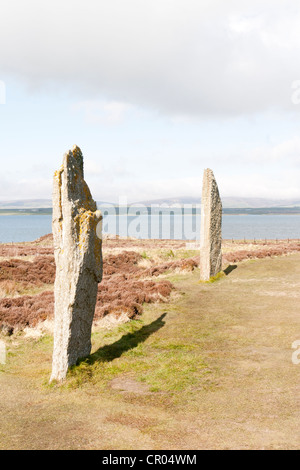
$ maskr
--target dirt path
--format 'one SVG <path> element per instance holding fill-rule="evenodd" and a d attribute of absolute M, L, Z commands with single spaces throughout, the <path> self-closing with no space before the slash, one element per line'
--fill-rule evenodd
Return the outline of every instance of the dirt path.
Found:
<path fill-rule="evenodd" d="M 11 353 L 6 366 L 0 366 L 0 448 L 35 449 L 185 449 L 220 448 L 297 449 L 300 444 L 299 420 L 300 398 L 300 366 L 292 363 L 292 343 L 300 338 L 300 254 L 290 256 L 244 262 L 227 276 L 212 284 L 198 284 L 198 272 L 172 278 L 181 293 L 172 303 L 147 307 L 141 321 L 130 323 L 110 332 L 98 332 L 93 335 L 94 355 L 72 371 L 65 386 L 51 388 L 47 385 L 51 364 L 52 339 L 47 337 L 41 340 L 18 340 L 8 344 Z"/>

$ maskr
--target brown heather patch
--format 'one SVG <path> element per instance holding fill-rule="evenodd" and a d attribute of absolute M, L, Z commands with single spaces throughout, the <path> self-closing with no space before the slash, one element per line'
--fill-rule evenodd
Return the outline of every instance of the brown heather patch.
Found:
<path fill-rule="evenodd" d="M 103 241 L 103 245 L 105 248 L 105 250 L 119 249 L 124 250 L 138 250 L 142 252 L 144 250 L 171 250 L 184 249 L 186 246 L 186 241 L 178 240 L 169 240 L 163 239 L 161 240 L 147 239 L 123 238 L 117 237 L 105 237 Z"/>
<path fill-rule="evenodd" d="M 103 270 L 104 278 L 120 273 L 135 274 L 141 271 L 141 269 L 138 264 L 142 257 L 139 253 L 132 251 L 125 251 L 117 255 L 109 255 L 104 259 L 104 263 Z"/>
<path fill-rule="evenodd" d="M 16 244 L 8 245 L 0 245 L 0 257 L 5 258 L 23 257 L 32 256 L 38 256 L 53 255 L 53 248 L 49 247 L 29 245 L 14 245 Z"/>
<path fill-rule="evenodd" d="M 0 258 L 30 257 L 35 256 L 41 256 L 52 255 L 54 254 L 53 245 L 53 238 L 52 234 L 48 234 L 32 242 L 4 244 L 0 244 Z"/>
<path fill-rule="evenodd" d="M 166 263 L 155 266 L 152 267 L 146 270 L 146 274 L 149 276 L 158 276 L 166 272 L 166 271 L 180 269 L 178 270 L 188 271 L 192 271 L 197 267 L 199 266 L 200 257 L 194 257 L 192 258 L 175 260 L 175 261 L 166 262 Z"/>
<path fill-rule="evenodd" d="M 287 242 L 285 243 L 274 244 L 268 243 L 259 246 L 256 250 L 252 245 L 252 250 L 246 249 L 240 249 L 236 251 L 223 254 L 223 262 L 231 262 L 229 263 L 239 262 L 248 259 L 260 259 L 275 256 L 279 256 L 300 251 L 300 243 L 296 242 L 287 243 Z"/>
<path fill-rule="evenodd" d="M 25 328 L 27 326 L 36 326 L 41 321 L 45 320 L 53 315 L 54 305 L 54 297 L 53 292 L 47 291 L 34 296 L 23 296 L 15 298 L 0 299 L 0 327 L 6 331 L 7 327 L 21 329 Z"/>
<path fill-rule="evenodd" d="M 104 259 L 104 273 L 103 280 L 99 287 L 95 315 L 96 321 L 111 313 L 117 317 L 125 312 L 131 319 L 142 313 L 144 303 L 164 302 L 169 297 L 173 287 L 169 281 L 161 279 L 151 280 L 170 271 L 179 270 L 185 272 L 194 270 L 199 264 L 199 256 L 183 259 L 178 257 L 186 246 L 185 242 L 173 240 L 147 240 L 119 239 L 104 239 L 104 251 L 109 253 Z M 0 257 L 9 256 L 16 256 L 20 257 L 33 256 L 35 260 L 31 262 L 25 259 L 11 259 L 0 262 L 0 295 L 7 297 L 0 300 L 0 329 L 8 330 L 34 326 L 40 321 L 53 317 L 54 309 L 54 297 L 53 292 L 46 291 L 35 295 L 22 295 L 26 292 L 31 294 L 48 286 L 52 288 L 55 276 L 55 267 L 52 244 L 52 236 L 46 236 L 34 242 L 14 245 L 0 245 Z M 300 244 L 297 240 L 285 241 L 274 241 L 250 243 L 224 241 L 223 263 L 233 263 L 248 259 L 272 257 L 300 251 Z M 169 249 L 174 253 L 175 258 L 162 262 Z M 147 264 L 143 266 L 144 256 L 140 253 L 147 253 Z M 114 249 L 121 250 L 116 254 L 111 254 Z M 151 257 L 153 252 L 156 263 Z M 121 251 L 126 248 L 132 251 Z M 159 252 L 159 256 L 154 255 Z"/>
<path fill-rule="evenodd" d="M 104 273 L 103 280 L 99 287 L 95 315 L 96 320 L 112 313 L 117 317 L 125 312 L 130 319 L 142 313 L 144 303 L 162 302 L 168 298 L 173 288 L 172 284 L 168 280 L 155 281 L 139 279 L 150 273 L 137 265 L 142 258 L 137 252 L 124 252 L 118 255 L 109 255 L 104 262 Z M 7 298 L 0 300 L 0 327 L 6 329 L 7 327 L 21 329 L 27 326 L 35 326 L 40 321 L 53 317 L 54 311 L 54 292 L 44 292 L 33 296 L 23 296 L 16 298 Z M 2 283 L 22 281 L 23 288 L 31 286 L 53 284 L 55 275 L 55 266 L 53 257 L 37 257 L 33 263 L 20 260 L 12 260 L 0 263 L 0 288 Z M 11 292 L 14 286 L 10 286 Z"/>
<path fill-rule="evenodd" d="M 99 287 L 98 296 L 95 314 L 95 319 L 99 319 L 111 313 L 115 314 L 117 317 L 123 313 L 127 314 L 129 318 L 133 318 L 137 315 L 142 313 L 143 309 L 142 305 L 145 303 L 153 303 L 159 301 L 164 301 L 168 299 L 173 288 L 172 284 L 167 280 L 156 282 L 149 280 L 144 280 L 132 281 L 124 274 L 117 274 L 111 278 L 103 280 Z"/>
<path fill-rule="evenodd" d="M 21 282 L 25 285 L 29 285 L 38 286 L 44 284 L 53 284 L 55 277 L 55 267 L 54 258 L 51 256 L 37 256 L 33 262 L 17 259 L 13 259 L 0 262 L 0 282 L 10 280 L 16 282 Z"/>

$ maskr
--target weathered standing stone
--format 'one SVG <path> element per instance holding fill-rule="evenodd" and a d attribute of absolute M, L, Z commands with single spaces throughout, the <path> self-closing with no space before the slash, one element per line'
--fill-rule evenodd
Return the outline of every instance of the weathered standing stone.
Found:
<path fill-rule="evenodd" d="M 91 331 L 95 308 L 98 284 L 102 278 L 102 246 L 98 224 L 102 219 L 101 213 L 97 208 L 96 204 L 84 179 L 83 170 L 83 157 L 79 147 L 74 146 L 72 150 L 64 155 L 63 164 L 54 176 L 53 199 L 53 232 L 56 268 L 55 291 L 55 309 L 54 348 L 51 380 L 63 380 L 66 376 L 68 368 L 76 363 L 79 358 L 89 355 L 91 350 Z"/>
<path fill-rule="evenodd" d="M 200 279 L 206 281 L 222 270 L 222 254 L 221 250 L 222 240 L 222 233 L 221 229 L 222 223 L 222 205 L 216 181 L 214 177 L 213 171 L 209 169 L 204 170 L 201 206 L 201 224 L 200 247 Z"/>

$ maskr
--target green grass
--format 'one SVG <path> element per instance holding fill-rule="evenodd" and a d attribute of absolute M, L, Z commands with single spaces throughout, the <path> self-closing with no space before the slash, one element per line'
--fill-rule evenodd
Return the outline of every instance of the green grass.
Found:
<path fill-rule="evenodd" d="M 199 250 L 189 250 L 181 249 L 177 249 L 175 250 L 161 251 L 160 254 L 162 258 L 173 258 L 177 260 L 178 259 L 185 259 L 192 258 L 196 256 L 199 256 Z"/>
<path fill-rule="evenodd" d="M 150 390 L 170 392 L 187 390 L 192 385 L 204 374 L 208 371 L 207 365 L 201 357 L 201 353 L 197 344 L 190 345 L 186 343 L 174 342 L 161 338 L 154 339 L 150 336 L 164 327 L 165 323 L 162 315 L 150 323 L 146 323 L 145 320 L 134 321 L 118 328 L 114 331 L 109 333 L 99 332 L 93 335 L 94 352 L 91 356 L 72 368 L 68 376 L 67 387 L 80 387 L 89 383 L 93 384 L 101 382 L 104 387 L 114 378 L 121 374 L 130 374 L 138 381 L 146 383 L 150 388 Z M 148 310 L 148 317 L 152 309 L 155 316 L 156 306 Z"/>
<path fill-rule="evenodd" d="M 226 276 L 226 274 L 222 271 L 220 272 L 214 276 L 211 276 L 209 280 L 208 281 L 204 281 L 200 280 L 199 283 L 213 283 L 218 281 Z"/>
<path fill-rule="evenodd" d="M 170 250 L 166 252 L 166 257 L 169 258 L 174 258 L 175 256 L 174 252 L 172 251 L 174 250 Z"/>
<path fill-rule="evenodd" d="M 72 368 L 63 384 L 49 384 L 53 343 L 51 335 L 38 340 L 24 339 L 23 335 L 5 339 L 9 352 L 7 365 L 0 367 L 0 395 L 1 401 L 0 430 L 0 448 L 124 449 L 275 448 L 298 448 L 300 443 L 296 430 L 299 421 L 298 390 L 299 368 L 291 363 L 292 341 L 299 339 L 300 321 L 298 309 L 300 286 L 300 254 L 287 257 L 240 263 L 237 269 L 213 283 L 199 283 L 199 270 L 176 277 L 177 295 L 167 303 L 147 305 L 143 314 L 139 319 L 110 330 L 97 330 L 92 337 L 93 348 L 92 354 Z"/>

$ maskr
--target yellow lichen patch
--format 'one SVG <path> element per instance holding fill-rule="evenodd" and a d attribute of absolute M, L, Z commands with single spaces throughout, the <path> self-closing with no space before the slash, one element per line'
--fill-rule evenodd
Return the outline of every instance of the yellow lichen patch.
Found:
<path fill-rule="evenodd" d="M 61 167 L 57 170 L 55 171 L 54 176 L 54 177 L 61 187 L 62 172 L 64 171 L 64 167 L 62 164 Z"/>
<path fill-rule="evenodd" d="M 83 208 L 81 208 L 78 213 L 74 220 L 76 225 L 76 230 L 78 246 L 81 252 L 85 246 L 91 235 L 96 236 L 96 227 L 99 220 L 97 212 L 87 211 Z"/>
<path fill-rule="evenodd" d="M 102 239 L 98 237 L 97 228 L 99 223 L 102 219 L 102 216 L 101 211 L 97 210 L 94 214 L 93 224 L 93 228 L 95 235 L 94 256 L 95 256 L 96 264 L 100 269 L 101 264 L 102 252 Z"/>
<path fill-rule="evenodd" d="M 62 202 L 61 197 L 62 179 L 62 174 L 64 170 L 64 166 L 62 164 L 61 167 L 60 166 L 59 170 L 55 171 L 54 175 L 54 179 L 58 185 L 59 187 L 59 202 L 58 200 L 60 215 L 59 224 L 58 228 L 59 232 L 62 232 L 63 227 L 62 226 Z"/>
<path fill-rule="evenodd" d="M 81 255 L 83 255 L 86 247 L 88 243 L 92 238 L 94 242 L 94 248 L 93 253 L 95 262 L 95 266 L 98 271 L 99 276 L 100 276 L 102 260 L 102 240 L 98 237 L 97 230 L 98 223 L 101 221 L 102 217 L 101 211 L 98 210 L 94 211 L 87 211 L 83 208 L 81 208 L 75 219 L 77 238 L 78 247 Z"/>

